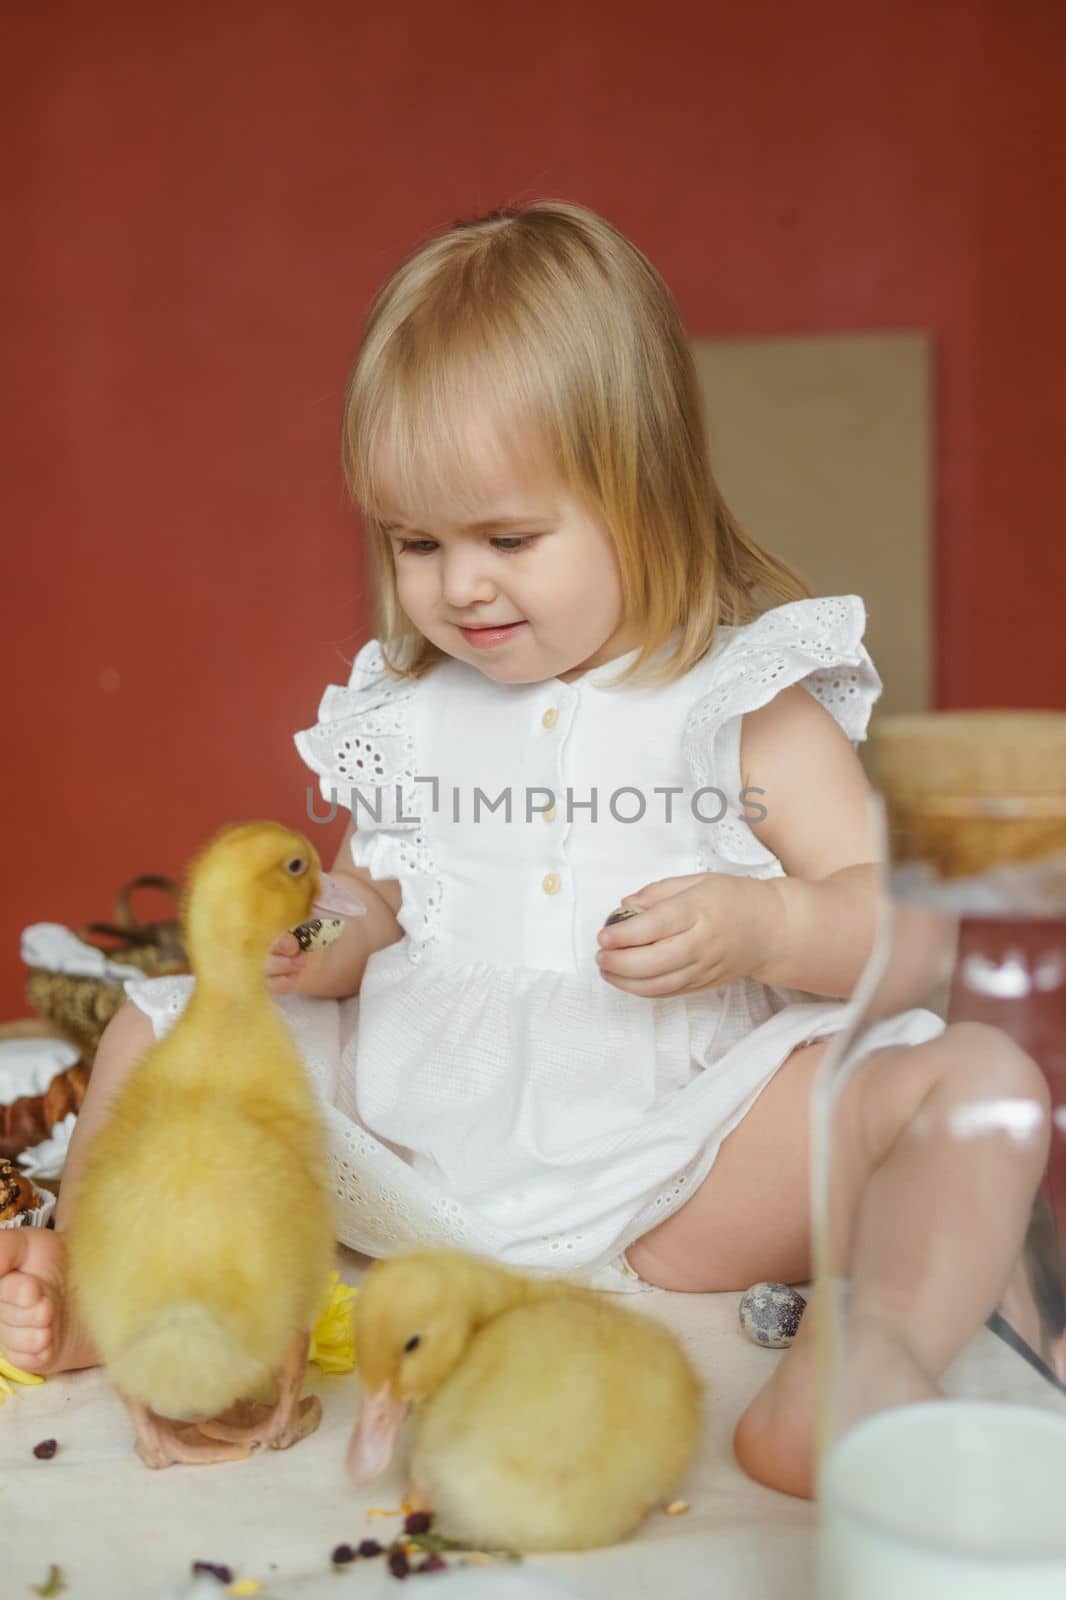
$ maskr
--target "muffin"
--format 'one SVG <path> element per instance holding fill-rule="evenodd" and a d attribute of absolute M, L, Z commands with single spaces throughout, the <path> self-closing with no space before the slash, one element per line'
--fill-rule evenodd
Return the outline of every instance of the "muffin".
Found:
<path fill-rule="evenodd" d="M 46 1197 L 38 1191 L 30 1179 L 9 1160 L 0 1157 L 0 1226 L 23 1225 L 46 1205 Z"/>

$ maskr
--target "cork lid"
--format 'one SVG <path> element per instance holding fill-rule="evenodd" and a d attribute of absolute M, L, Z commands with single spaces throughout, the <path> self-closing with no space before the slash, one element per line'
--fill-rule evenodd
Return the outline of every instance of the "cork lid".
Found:
<path fill-rule="evenodd" d="M 871 730 L 870 765 L 873 781 L 883 797 L 893 865 L 916 861 L 942 880 L 967 877 L 1006 863 L 1050 861 L 1066 852 L 1066 714 L 1052 711 L 972 710 L 885 716 Z"/>

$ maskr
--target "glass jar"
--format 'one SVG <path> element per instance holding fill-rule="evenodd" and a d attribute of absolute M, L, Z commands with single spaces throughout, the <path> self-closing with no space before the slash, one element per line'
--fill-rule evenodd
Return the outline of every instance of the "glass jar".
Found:
<path fill-rule="evenodd" d="M 1066 1600 L 1066 716 L 1048 712 L 948 712 L 883 718 L 873 740 L 874 809 L 884 863 L 876 945 L 852 999 L 850 1024 L 828 1047 L 815 1088 L 813 1170 L 816 1290 L 813 1307 L 818 1407 L 819 1596 L 834 1600 Z M 863 1051 L 869 1024 L 915 1005 L 936 1011 L 948 1026 L 930 1045 Z"/>

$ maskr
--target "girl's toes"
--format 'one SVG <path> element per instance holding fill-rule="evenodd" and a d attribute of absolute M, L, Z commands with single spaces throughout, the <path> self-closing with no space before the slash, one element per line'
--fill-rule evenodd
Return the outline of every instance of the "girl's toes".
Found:
<path fill-rule="evenodd" d="M 51 1327 L 27 1327 L 22 1330 L 20 1342 L 21 1347 L 28 1357 L 32 1357 L 39 1360 L 45 1359 L 50 1352 L 52 1336 Z"/>
<path fill-rule="evenodd" d="M 20 1272 L 10 1272 L 3 1278 L 0 1293 L 0 1301 L 24 1311 L 39 1304 L 44 1298 L 41 1284 L 36 1277 Z"/>
<path fill-rule="evenodd" d="M 50 1343 L 40 1347 L 38 1343 L 38 1330 L 18 1330 L 18 1337 L 0 1336 L 0 1350 L 6 1361 L 15 1367 L 27 1372 L 39 1373 L 47 1363 L 51 1355 Z"/>

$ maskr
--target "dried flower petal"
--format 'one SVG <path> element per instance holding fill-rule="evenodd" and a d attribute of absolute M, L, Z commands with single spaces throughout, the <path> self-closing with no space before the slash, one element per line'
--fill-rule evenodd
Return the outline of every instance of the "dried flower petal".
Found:
<path fill-rule="evenodd" d="M 356 1559 L 356 1551 L 349 1543 L 341 1543 L 334 1547 L 331 1553 L 331 1562 L 336 1566 L 347 1565 Z"/>
<path fill-rule="evenodd" d="M 413 1511 L 405 1518 L 404 1532 L 408 1534 L 422 1534 L 428 1532 L 433 1521 L 431 1513 L 424 1511 Z"/>
<path fill-rule="evenodd" d="M 399 1546 L 393 1546 L 388 1553 L 388 1563 L 389 1569 L 393 1576 L 401 1579 L 407 1577 L 410 1570 L 410 1564 L 406 1553 Z"/>
<path fill-rule="evenodd" d="M 50 1600 L 64 1591 L 66 1587 L 60 1567 L 53 1563 L 50 1567 L 46 1578 L 41 1585 L 30 1585 L 31 1589 L 44 1600 Z"/>
<path fill-rule="evenodd" d="M 0 1403 L 8 1395 L 14 1392 L 6 1380 L 25 1385 L 37 1385 L 45 1381 L 42 1375 L 30 1373 L 13 1365 L 0 1354 Z"/>
<path fill-rule="evenodd" d="M 447 1570 L 448 1564 L 439 1553 L 434 1552 L 427 1555 L 416 1570 L 421 1573 Z"/>
<path fill-rule="evenodd" d="M 360 1543 L 357 1549 L 358 1556 L 362 1558 L 371 1558 L 376 1557 L 382 1554 L 384 1548 L 378 1541 L 371 1539 L 364 1539 Z"/>
<path fill-rule="evenodd" d="M 205 1574 L 215 1578 L 224 1585 L 230 1585 L 233 1581 L 233 1573 L 231 1568 L 225 1565 L 203 1561 L 193 1561 L 191 1569 L 194 1576 Z"/>
<path fill-rule="evenodd" d="M 50 1460 L 57 1454 L 58 1444 L 54 1437 L 40 1441 L 33 1449 L 33 1454 L 37 1459 Z"/>

